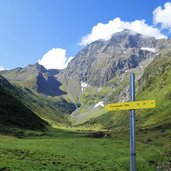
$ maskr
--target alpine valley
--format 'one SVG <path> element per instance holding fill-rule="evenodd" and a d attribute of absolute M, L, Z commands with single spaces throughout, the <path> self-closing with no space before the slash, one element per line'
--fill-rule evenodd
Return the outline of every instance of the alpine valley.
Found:
<path fill-rule="evenodd" d="M 137 138 L 139 142 L 139 151 L 145 153 L 138 157 L 138 170 L 155 170 L 159 167 L 164 170 L 170 167 L 168 163 L 171 158 L 171 144 L 169 144 L 171 137 L 171 39 L 157 39 L 128 30 L 123 31 L 116 33 L 108 40 L 100 40 L 93 42 L 80 51 L 64 70 L 47 69 L 37 63 L 26 67 L 9 70 L 0 71 L 0 133 L 5 135 L 10 134 L 21 136 L 21 132 L 27 134 L 31 131 L 34 134 L 57 136 L 63 134 L 67 137 L 74 134 L 74 137 L 82 136 L 85 137 L 111 137 L 110 142 L 116 140 L 119 147 L 119 142 L 123 142 L 122 146 L 128 144 L 127 137 L 129 130 L 129 111 L 119 111 L 109 112 L 104 109 L 105 104 L 129 101 L 129 79 L 130 73 L 135 73 L 136 81 L 136 100 L 156 100 L 157 107 L 153 109 L 136 110 L 136 132 L 139 134 Z M 110 155 L 106 154 L 108 161 L 106 165 L 102 164 L 100 170 L 129 170 L 129 158 L 125 159 L 121 155 L 115 160 L 115 164 L 109 162 Z M 71 170 L 81 170 L 81 165 L 83 170 L 94 170 L 90 166 L 91 162 L 87 160 L 87 165 L 84 165 L 86 159 L 82 158 L 82 163 L 79 168 L 76 165 L 70 166 Z M 58 156 L 61 161 L 61 170 L 68 170 L 62 164 L 66 166 L 71 160 L 66 164 L 65 162 L 70 159 L 64 160 Z M 61 133 L 58 129 L 58 134 L 54 133 L 53 128 L 61 128 L 63 127 L 69 132 Z M 108 140 L 103 139 L 104 147 L 108 151 L 107 146 Z M 92 166 L 97 170 L 101 159 Z M 155 151 L 147 156 L 145 152 L 142 148 L 147 148 L 146 152 Z M 34 151 L 27 155 L 30 156 L 34 154 Z M 83 137 L 79 143 L 84 142 Z M 80 146 L 85 147 L 85 143 Z M 112 169 L 112 165 L 117 166 Z M 124 153 L 129 152 L 125 149 Z M 67 155 L 63 154 L 65 159 Z M 50 170 L 54 170 L 52 166 Z M 122 140 L 117 140 L 121 137 Z M 45 168 L 48 164 L 43 166 Z M 39 167 L 37 163 L 36 167 Z"/>

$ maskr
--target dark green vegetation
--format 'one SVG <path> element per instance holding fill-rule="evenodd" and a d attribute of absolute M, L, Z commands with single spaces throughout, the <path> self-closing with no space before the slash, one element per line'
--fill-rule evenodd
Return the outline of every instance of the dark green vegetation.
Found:
<path fill-rule="evenodd" d="M 26 89 L 22 89 L 22 94 L 20 95 L 22 102 L 26 105 L 40 117 L 46 120 L 51 124 L 56 123 L 61 124 L 70 125 L 70 122 L 67 117 L 75 108 L 75 105 L 67 101 L 62 97 L 54 96 L 56 97 L 46 96 L 45 96 L 36 92 L 32 90 Z"/>
<path fill-rule="evenodd" d="M 0 86 L 0 126 L 1 124 L 0 132 L 4 133 L 5 129 L 4 127 L 15 127 L 29 129 L 35 130 L 36 129 L 42 129 L 46 127 L 44 126 L 48 124 L 36 115 L 28 108 L 25 106 L 18 100 L 8 91 L 4 89 L 4 88 Z M 6 82 L 6 80 L 1 77 L 0 78 L 1 83 L 2 81 Z"/>

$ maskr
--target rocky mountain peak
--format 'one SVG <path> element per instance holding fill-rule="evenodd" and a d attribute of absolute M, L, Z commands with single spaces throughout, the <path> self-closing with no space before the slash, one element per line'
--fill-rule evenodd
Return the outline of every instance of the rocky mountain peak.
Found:
<path fill-rule="evenodd" d="M 29 71 L 33 70 L 31 71 L 43 72 L 47 72 L 47 69 L 43 66 L 37 63 L 36 64 L 32 64 L 28 65 L 25 69 L 24 67 L 25 70 L 31 70 Z"/>
<path fill-rule="evenodd" d="M 124 31 L 117 32 L 113 34 L 111 38 L 114 37 L 121 37 L 119 38 L 123 37 L 123 38 L 131 36 L 138 36 L 142 35 L 134 31 L 127 29 L 122 30 Z"/>
<path fill-rule="evenodd" d="M 99 86 L 104 84 L 115 77 L 116 75 L 121 74 L 130 69 L 135 68 L 141 64 L 141 63 L 154 58 L 157 52 L 159 52 L 161 48 L 166 47 L 168 43 L 168 40 L 158 40 L 153 37 L 146 36 L 135 32 L 130 30 L 123 30 L 112 35 L 111 39 L 106 41 L 102 40 L 98 40 L 92 43 L 87 46 L 77 54 L 75 58 L 69 64 L 65 72 L 70 78 L 76 77 L 80 82 L 85 82 L 91 85 Z"/>
<path fill-rule="evenodd" d="M 156 39 L 153 37 L 148 36 L 137 33 L 131 30 L 126 30 L 128 29 L 124 30 L 120 32 L 118 32 L 112 35 L 111 39 L 108 42 L 108 44 L 111 46 L 125 48 L 135 48 L 148 47 L 152 48 L 155 47 Z"/>

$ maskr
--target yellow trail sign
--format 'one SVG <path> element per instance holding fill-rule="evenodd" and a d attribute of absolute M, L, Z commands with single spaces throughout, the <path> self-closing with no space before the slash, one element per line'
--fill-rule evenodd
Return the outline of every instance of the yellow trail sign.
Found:
<path fill-rule="evenodd" d="M 143 101 L 137 101 L 129 102 L 117 103 L 109 104 L 105 106 L 105 109 L 110 111 L 119 110 L 125 110 L 138 109 L 153 108 L 157 107 L 156 106 L 155 100 L 145 100 Z"/>

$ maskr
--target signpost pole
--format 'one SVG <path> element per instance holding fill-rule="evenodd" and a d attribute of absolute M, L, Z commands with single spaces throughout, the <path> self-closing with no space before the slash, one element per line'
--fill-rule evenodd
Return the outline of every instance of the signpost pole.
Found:
<path fill-rule="evenodd" d="M 135 135 L 135 109 L 156 108 L 156 104 L 155 100 L 151 100 L 135 101 L 135 75 L 136 74 L 132 73 L 130 75 L 130 102 L 118 103 L 110 104 L 106 105 L 105 108 L 110 111 L 119 110 L 130 110 L 130 171 L 136 171 L 136 152 Z"/>
<path fill-rule="evenodd" d="M 136 171 L 136 154 L 135 139 L 135 109 L 131 109 L 133 110 L 130 110 L 130 171 Z M 133 73 L 131 73 L 130 78 L 130 101 L 135 101 L 135 74 Z"/>

